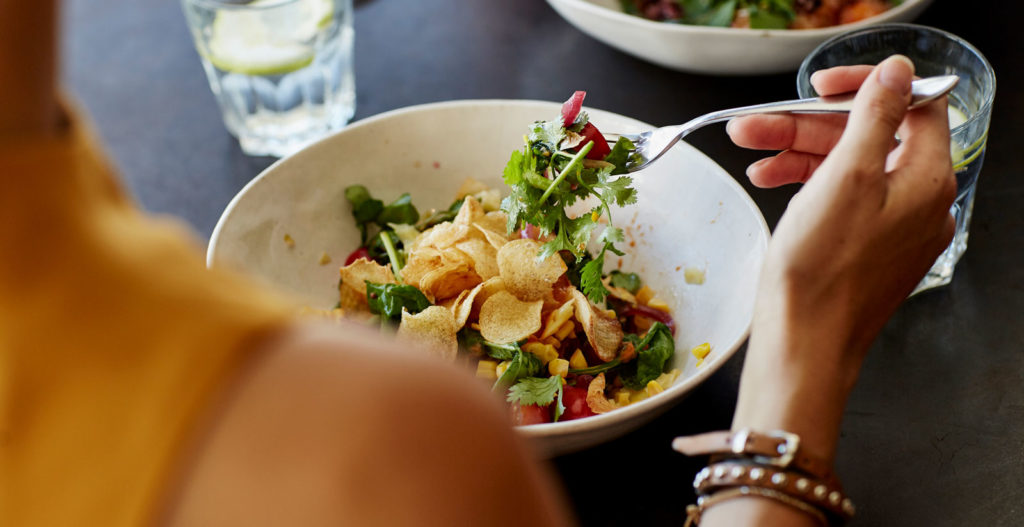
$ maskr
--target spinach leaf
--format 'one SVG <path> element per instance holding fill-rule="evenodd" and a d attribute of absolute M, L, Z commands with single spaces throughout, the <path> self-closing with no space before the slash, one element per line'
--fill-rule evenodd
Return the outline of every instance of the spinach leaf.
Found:
<path fill-rule="evenodd" d="M 652 380 L 656 379 L 664 371 L 665 363 L 674 355 L 675 347 L 674 340 L 668 327 L 660 322 L 655 322 L 641 340 L 635 335 L 627 335 L 624 340 L 634 343 L 638 358 L 630 366 L 633 371 L 625 372 L 621 376 L 624 383 L 628 388 L 637 390 L 642 389 Z"/>
<path fill-rule="evenodd" d="M 613 270 L 610 274 L 610 281 L 611 285 L 625 289 L 631 293 L 636 294 L 642 286 L 642 282 L 639 276 L 635 273 L 623 273 L 617 270 Z"/>
<path fill-rule="evenodd" d="M 432 305 L 422 292 L 412 286 L 392 284 L 381 284 L 365 281 L 369 307 L 371 312 L 393 320 L 400 319 L 403 308 L 413 314 L 418 313 Z"/>
<path fill-rule="evenodd" d="M 383 201 L 372 198 L 365 186 L 361 185 L 353 185 L 346 188 L 344 192 L 346 198 L 350 203 L 352 207 L 352 214 L 361 233 L 361 244 L 365 246 L 368 236 L 368 224 L 374 221 L 384 208 Z"/>
<path fill-rule="evenodd" d="M 389 223 L 402 224 L 414 224 L 419 221 L 419 214 L 417 210 L 411 203 L 411 197 L 409 193 L 404 193 L 398 199 L 384 207 L 374 221 L 382 226 Z"/>
<path fill-rule="evenodd" d="M 511 386 L 520 378 L 534 376 L 541 370 L 542 363 L 534 354 L 522 351 L 516 344 L 516 349 L 508 367 L 502 375 L 497 379 L 492 388 L 493 391 L 504 390 Z"/>

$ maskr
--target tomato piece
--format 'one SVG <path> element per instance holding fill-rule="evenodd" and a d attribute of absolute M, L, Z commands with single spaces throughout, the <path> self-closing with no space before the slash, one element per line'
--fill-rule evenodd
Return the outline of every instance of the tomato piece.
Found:
<path fill-rule="evenodd" d="M 587 389 L 567 385 L 563 387 L 563 403 L 565 410 L 560 420 L 572 420 L 596 415 L 590 408 L 586 401 L 587 393 Z"/>
<path fill-rule="evenodd" d="M 601 132 L 592 123 L 588 122 L 583 128 L 580 133 L 584 138 L 582 144 L 586 144 L 589 140 L 594 142 L 593 146 L 586 156 L 587 159 L 602 160 L 610 153 L 611 149 Z"/>
<path fill-rule="evenodd" d="M 562 105 L 561 114 L 564 127 L 570 127 L 574 123 L 580 112 L 582 107 L 582 103 L 585 97 L 586 93 L 585 91 L 575 91 L 573 95 Z"/>
<path fill-rule="evenodd" d="M 552 416 L 550 406 L 526 405 L 521 405 L 517 403 L 513 403 L 511 407 L 513 422 L 516 425 L 527 425 L 547 423 L 552 422 Z"/>
<path fill-rule="evenodd" d="M 347 266 L 351 264 L 361 258 L 371 259 L 368 250 L 364 247 L 359 247 L 347 256 L 347 257 L 343 265 Z"/>

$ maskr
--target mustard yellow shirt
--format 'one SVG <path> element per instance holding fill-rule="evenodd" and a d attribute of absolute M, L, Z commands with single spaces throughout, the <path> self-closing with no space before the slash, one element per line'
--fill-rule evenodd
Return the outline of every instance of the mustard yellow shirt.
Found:
<path fill-rule="evenodd" d="M 152 523 L 204 411 L 255 350 L 260 335 L 283 326 L 292 307 L 237 276 L 204 268 L 200 247 L 174 222 L 152 219 L 138 212 L 121 193 L 109 167 L 81 124 L 71 123 L 59 138 L 0 140 L 0 526 L 132 526 Z"/>

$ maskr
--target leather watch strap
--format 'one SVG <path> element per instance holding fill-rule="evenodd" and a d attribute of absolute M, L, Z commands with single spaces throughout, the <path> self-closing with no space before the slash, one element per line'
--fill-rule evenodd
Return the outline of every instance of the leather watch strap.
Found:
<path fill-rule="evenodd" d="M 785 468 L 790 468 L 825 481 L 834 481 L 831 465 L 824 460 L 807 454 L 801 451 L 799 437 L 786 432 L 757 432 L 746 428 L 741 430 L 712 432 L 692 436 L 678 437 L 673 441 L 673 449 L 689 456 L 706 455 L 739 456 L 752 458 L 757 462 Z"/>

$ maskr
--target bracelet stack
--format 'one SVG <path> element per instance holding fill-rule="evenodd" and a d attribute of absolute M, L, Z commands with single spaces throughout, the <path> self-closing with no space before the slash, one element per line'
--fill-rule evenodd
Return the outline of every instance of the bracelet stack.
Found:
<path fill-rule="evenodd" d="M 843 492 L 828 463 L 801 452 L 799 437 L 788 432 L 776 431 L 760 433 L 744 428 L 736 432 L 715 432 L 693 436 L 675 438 L 673 449 L 690 456 L 711 454 L 711 464 L 700 471 L 695 477 L 694 488 L 699 497 L 697 504 L 687 507 L 688 518 L 685 526 L 697 525 L 703 512 L 714 505 L 734 499 L 749 497 L 767 499 L 790 507 L 812 517 L 822 526 L 842 525 L 855 514 L 855 506 Z"/>

